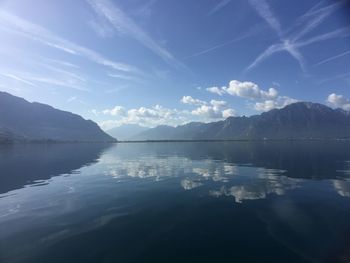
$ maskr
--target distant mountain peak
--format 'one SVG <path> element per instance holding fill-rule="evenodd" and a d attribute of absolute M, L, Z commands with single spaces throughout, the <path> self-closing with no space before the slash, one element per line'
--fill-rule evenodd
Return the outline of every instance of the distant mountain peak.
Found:
<path fill-rule="evenodd" d="M 149 129 L 148 128 L 135 124 L 126 124 L 107 130 L 107 133 L 116 138 L 119 140 L 129 140 L 134 136 L 137 134 L 145 131 Z"/>
<path fill-rule="evenodd" d="M 280 109 L 275 109 L 261 114 L 248 117 L 230 117 L 223 121 L 208 123 L 191 123 L 173 128 L 164 133 L 162 127 L 156 127 L 138 135 L 135 139 L 153 140 L 202 139 L 283 139 L 338 138 L 350 138 L 350 113 L 339 109 L 335 110 L 325 105 L 319 103 L 305 102 L 297 102 Z"/>
<path fill-rule="evenodd" d="M 281 109 L 284 109 L 296 107 L 304 107 L 308 109 L 331 109 L 331 108 L 323 104 L 311 102 L 296 102 L 291 104 L 290 104 L 286 106 L 283 108 Z"/>

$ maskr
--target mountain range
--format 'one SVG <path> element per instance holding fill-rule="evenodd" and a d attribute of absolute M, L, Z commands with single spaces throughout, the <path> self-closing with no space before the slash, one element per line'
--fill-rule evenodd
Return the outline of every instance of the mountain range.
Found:
<path fill-rule="evenodd" d="M 69 112 L 59 110 L 47 105 L 35 102 L 31 103 L 22 98 L 14 96 L 5 92 L 0 92 L 0 142 L 27 141 L 49 141 L 72 142 L 112 142 L 116 140 L 106 133 L 93 121 L 84 119 L 80 116 Z"/>
<path fill-rule="evenodd" d="M 289 105 L 281 109 L 275 109 L 261 114 L 248 117 L 230 117 L 222 121 L 207 123 L 202 123 L 194 122 L 176 127 L 166 126 L 158 126 L 143 132 L 133 137 L 133 140 L 211 140 L 215 139 L 222 140 L 252 140 L 275 139 L 319 139 L 350 138 L 350 113 L 341 109 L 332 109 L 322 104 L 307 102 L 298 102 Z"/>
<path fill-rule="evenodd" d="M 136 124 L 126 124 L 107 130 L 106 132 L 113 137 L 118 139 L 119 140 L 130 140 L 135 136 L 149 129 L 149 128 L 144 127 Z"/>
<path fill-rule="evenodd" d="M 163 125 L 150 129 L 135 125 L 126 125 L 109 130 L 107 135 L 94 121 L 84 119 L 80 116 L 69 112 L 59 110 L 44 104 L 26 101 L 22 98 L 11 95 L 5 92 L 0 92 L 0 142 L 27 141 L 89 142 L 114 142 L 116 137 L 121 140 L 241 140 L 290 139 L 350 139 L 350 112 L 339 109 L 333 109 L 322 104 L 307 102 L 299 102 L 288 105 L 281 109 L 274 109 L 259 115 L 235 117 L 230 117 L 221 121 L 207 123 L 193 122 L 175 127 Z"/>

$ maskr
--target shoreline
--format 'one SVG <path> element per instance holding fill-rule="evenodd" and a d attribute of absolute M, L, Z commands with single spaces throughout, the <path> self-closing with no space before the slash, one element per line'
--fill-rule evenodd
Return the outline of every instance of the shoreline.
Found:
<path fill-rule="evenodd" d="M 52 140 L 42 141 L 12 141 L 0 142 L 0 145 L 16 145 L 39 144 L 97 144 L 115 144 L 124 143 L 122 144 L 129 143 L 171 143 L 178 142 L 182 143 L 201 142 L 211 143 L 212 142 L 317 142 L 323 141 L 326 142 L 350 142 L 350 138 L 296 138 L 294 139 L 194 139 L 184 140 L 180 139 L 176 140 L 137 140 L 103 141 L 56 141 Z"/>
<path fill-rule="evenodd" d="M 187 143 L 190 142 L 284 142 L 305 141 L 338 141 L 336 142 L 345 141 L 350 141 L 350 138 L 345 139 L 321 138 L 309 138 L 307 139 L 212 139 L 190 140 L 128 140 L 118 141 L 115 143 L 164 143 L 183 142 Z"/>

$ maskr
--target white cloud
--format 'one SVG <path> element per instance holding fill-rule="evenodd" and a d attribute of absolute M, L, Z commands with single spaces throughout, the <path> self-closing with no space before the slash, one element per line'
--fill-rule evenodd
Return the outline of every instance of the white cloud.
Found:
<path fill-rule="evenodd" d="M 126 112 L 124 107 L 120 106 L 115 106 L 114 108 L 110 109 L 103 110 L 102 113 L 106 115 L 119 116 L 124 116 Z"/>
<path fill-rule="evenodd" d="M 334 107 L 341 108 L 347 111 L 350 111 L 350 100 L 346 98 L 342 95 L 338 95 L 334 93 L 333 93 L 328 96 L 327 101 L 330 105 Z"/>
<path fill-rule="evenodd" d="M 225 90 L 223 89 L 218 88 L 220 87 L 210 87 L 206 89 L 208 91 L 212 93 L 219 94 L 217 95 L 223 96 L 221 95 L 225 94 Z"/>
<path fill-rule="evenodd" d="M 216 87 L 212 87 L 205 89 L 208 91 L 215 94 L 222 95 L 226 93 L 233 96 L 236 96 L 248 99 L 273 99 L 277 98 L 278 94 L 277 90 L 274 88 L 270 88 L 266 91 L 262 90 L 258 85 L 252 82 L 246 81 L 242 82 L 237 80 L 231 80 L 228 87 L 224 87 L 220 88 Z"/>
<path fill-rule="evenodd" d="M 172 109 L 166 108 L 160 105 L 156 105 L 152 107 L 143 107 L 131 109 L 126 109 L 120 106 L 116 106 L 113 108 L 104 110 L 101 112 L 105 115 L 113 116 L 115 119 L 103 121 L 99 123 L 102 128 L 106 130 L 125 124 L 138 124 L 147 127 L 154 127 L 160 125 L 168 125 L 173 126 L 182 125 L 193 121 L 208 122 L 220 120 L 235 115 L 235 110 L 228 107 L 227 102 L 220 100 L 212 100 L 208 102 L 192 98 L 191 96 L 184 96 L 181 101 L 187 104 L 198 107 L 190 111 L 186 110 Z M 94 113 L 98 115 L 98 112 Z"/>
<path fill-rule="evenodd" d="M 203 105 L 198 108 L 192 111 L 192 114 L 195 115 L 206 117 L 210 119 L 217 119 L 222 118 L 222 113 L 219 109 L 212 106 L 204 105 Z"/>
<path fill-rule="evenodd" d="M 278 94 L 277 90 L 273 88 L 269 88 L 269 90 L 267 91 L 261 90 L 258 85 L 252 82 L 241 82 L 237 80 L 233 80 L 229 82 L 229 87 L 224 89 L 227 93 L 231 95 L 249 99 L 274 99 L 276 98 Z"/>
<path fill-rule="evenodd" d="M 210 120 L 221 119 L 236 115 L 235 114 L 235 112 L 232 108 L 227 108 L 227 102 L 223 101 L 212 100 L 211 99 L 210 104 L 202 105 L 191 112 L 194 115 L 200 116 Z"/>
<path fill-rule="evenodd" d="M 282 108 L 289 104 L 297 102 L 297 100 L 290 98 L 286 96 L 279 96 L 278 91 L 274 88 L 270 88 L 267 90 L 262 90 L 256 83 L 247 81 L 242 82 L 237 80 L 231 80 L 228 87 L 224 87 L 220 88 L 217 87 L 207 88 L 207 91 L 218 94 L 222 95 L 226 93 L 230 95 L 256 101 L 252 108 L 258 111 L 268 111 L 272 109 L 278 108 Z M 233 111 L 226 110 L 221 117 L 226 118 L 229 116 L 234 116 L 235 112 Z M 216 103 L 211 103 L 213 106 Z M 205 109 L 203 107 L 202 111 Z"/>
<path fill-rule="evenodd" d="M 208 122 L 221 120 L 236 115 L 235 110 L 229 107 L 228 103 L 223 100 L 214 100 L 206 101 L 194 98 L 191 96 L 183 96 L 179 102 L 189 105 L 194 106 L 194 109 L 190 110 L 169 109 L 158 105 L 151 107 L 143 107 L 127 110 L 120 106 L 104 110 L 103 113 L 117 118 L 99 123 L 105 129 L 110 128 L 124 124 L 137 124 L 148 127 L 154 127 L 160 125 L 168 125 L 175 126 L 185 124 L 193 121 Z M 267 111 L 272 109 L 285 107 L 287 105 L 298 101 L 294 99 L 286 96 L 279 96 L 276 88 L 271 88 L 267 90 L 263 90 L 256 84 L 252 82 L 243 82 L 236 80 L 232 80 L 228 87 L 217 88 L 219 92 L 247 99 L 254 102 L 252 107 L 258 111 Z M 206 89 L 211 93 L 214 89 Z"/>
<path fill-rule="evenodd" d="M 227 105 L 227 102 L 222 100 L 218 101 L 219 100 L 211 100 L 210 103 L 212 105 L 215 107 L 219 108 L 223 107 Z"/>
<path fill-rule="evenodd" d="M 183 104 L 196 105 L 203 105 L 207 104 L 206 102 L 198 99 L 194 99 L 193 97 L 189 96 L 183 96 L 181 100 L 180 100 Z"/>
<path fill-rule="evenodd" d="M 224 119 L 228 118 L 229 117 L 235 116 L 236 114 L 234 109 L 228 108 L 230 109 L 226 109 L 222 111 L 222 115 Z"/>
<path fill-rule="evenodd" d="M 183 124 L 187 123 L 191 121 L 191 115 L 189 111 L 183 110 L 172 109 L 166 108 L 160 105 L 156 105 L 150 108 L 144 107 L 136 108 L 128 110 L 120 106 L 117 106 L 111 109 L 107 109 L 101 112 L 107 115 L 115 117 L 115 119 L 111 120 L 103 121 L 99 123 L 103 129 L 107 130 L 111 128 L 119 126 L 125 124 L 138 124 L 142 126 L 149 127 L 154 127 L 160 125 L 169 125 L 174 126 Z"/>
<path fill-rule="evenodd" d="M 254 109 L 261 112 L 268 111 L 274 109 L 279 109 L 284 107 L 290 104 L 297 102 L 297 100 L 290 98 L 286 96 L 281 96 L 274 100 L 267 100 L 260 102 L 256 102 L 254 106 Z"/>

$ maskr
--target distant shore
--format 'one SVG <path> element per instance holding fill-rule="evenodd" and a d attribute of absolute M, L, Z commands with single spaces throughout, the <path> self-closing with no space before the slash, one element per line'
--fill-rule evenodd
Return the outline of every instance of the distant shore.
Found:
<path fill-rule="evenodd" d="M 127 140 L 117 141 L 117 143 L 166 143 L 171 142 L 169 143 L 176 142 L 266 142 L 273 141 L 271 142 L 278 141 L 350 141 L 350 138 L 297 138 L 293 139 L 207 139 L 193 140 L 195 139 L 189 140 Z"/>
<path fill-rule="evenodd" d="M 261 142 L 289 142 L 298 141 L 296 142 L 303 141 L 334 141 L 338 142 L 343 141 L 350 141 L 350 138 L 303 138 L 269 139 L 264 139 L 202 139 L 194 140 L 196 139 L 186 140 L 144 140 L 137 140 L 103 141 L 66 141 L 44 140 L 35 140 L 13 141 L 0 141 L 0 145 L 10 145 L 39 144 L 70 144 L 89 143 L 93 144 L 98 143 L 108 144 L 129 143 L 173 143 L 178 142 L 182 143 L 201 142 Z"/>

